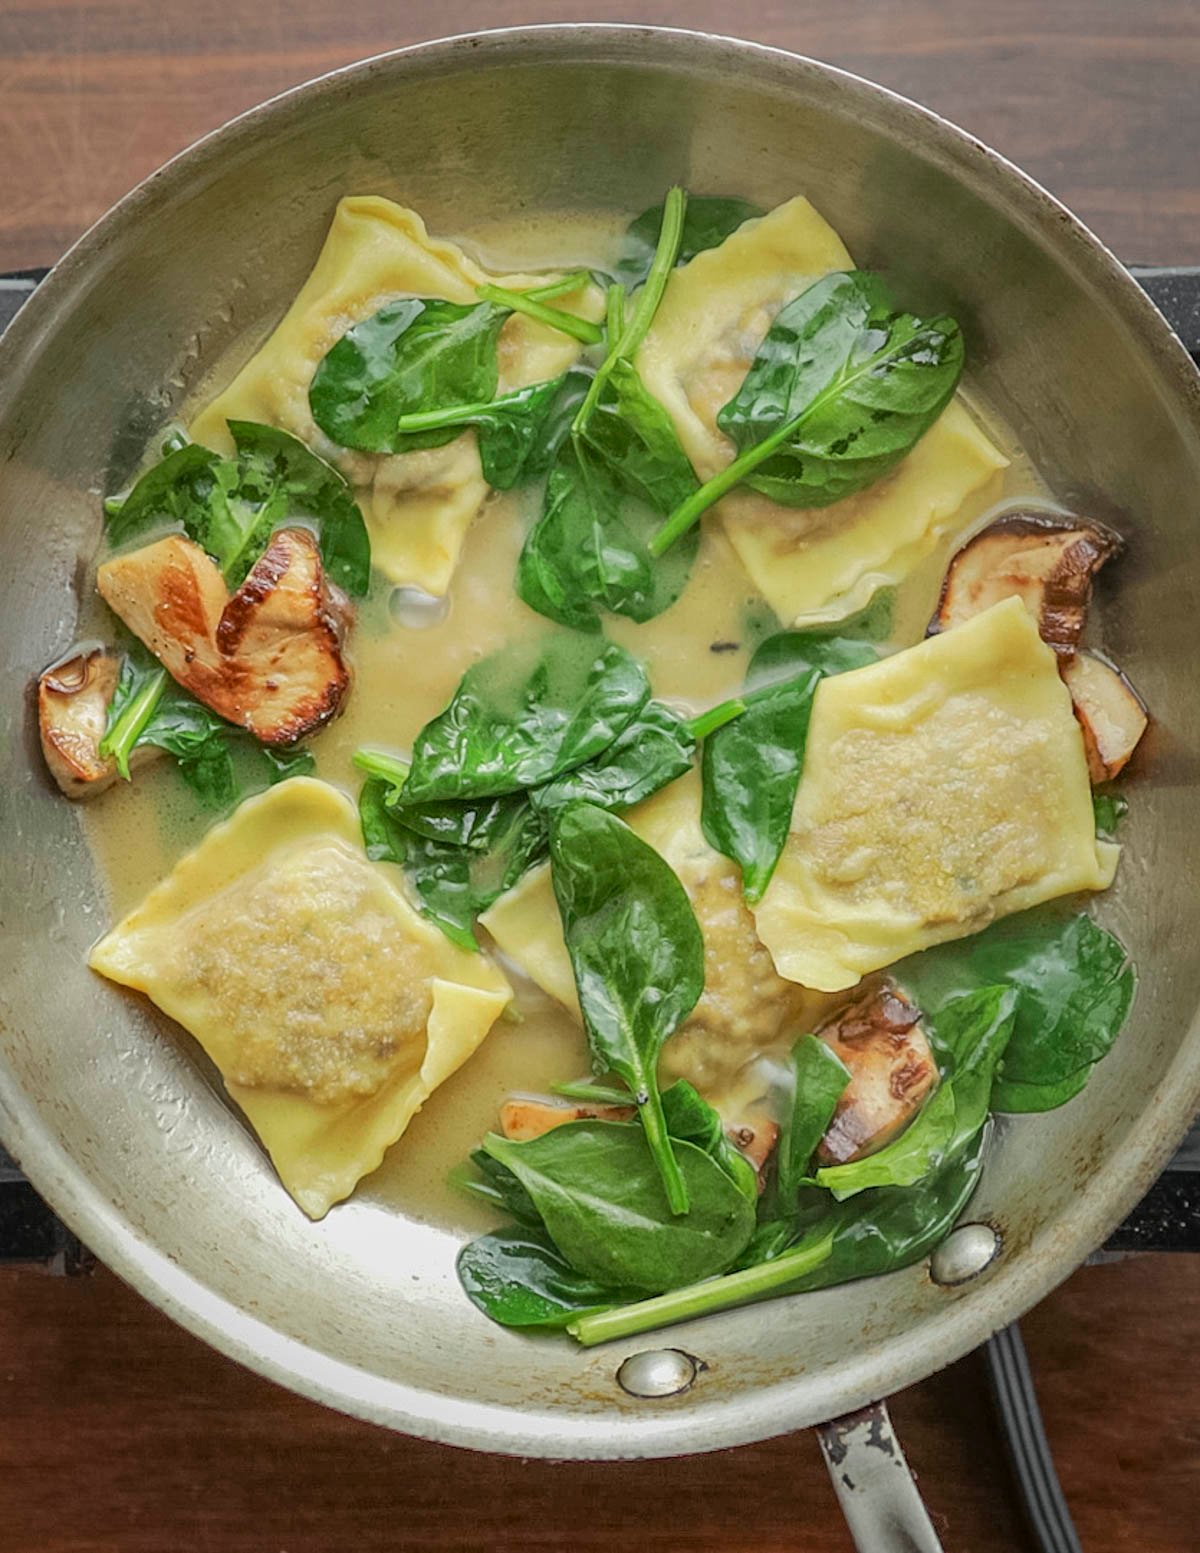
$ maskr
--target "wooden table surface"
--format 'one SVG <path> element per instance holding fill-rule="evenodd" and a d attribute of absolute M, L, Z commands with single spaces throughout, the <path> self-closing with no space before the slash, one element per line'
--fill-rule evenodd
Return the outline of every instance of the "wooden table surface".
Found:
<path fill-rule="evenodd" d="M 1194 0 L 957 0 L 757 0 L 732 11 L 709 0 L 612 4 L 597 0 L 336 0 L 0 0 L 0 270 L 48 263 L 122 192 L 189 141 L 270 94 L 349 60 L 422 38 L 508 23 L 605 18 L 730 31 L 825 58 L 923 100 L 1017 160 L 1074 208 L 1125 259 L 1146 262 L 1200 262 L 1200 20 Z M 607 1551 L 621 1538 L 658 1551 L 850 1549 L 811 1435 L 796 1436 L 710 1458 L 628 1466 L 569 1467 L 486 1458 L 408 1441 L 294 1398 L 211 1353 L 101 1271 L 77 1280 L 21 1271 L 0 1272 L 0 1553 L 157 1553 L 168 1548 L 220 1553 L 382 1553 L 390 1549 Z M 1134 1258 L 1080 1271 L 1023 1323 L 1063 1484 L 1088 1552 L 1193 1553 L 1200 1543 L 1200 1256 Z M 971 1359 L 896 1398 L 893 1410 L 949 1553 L 988 1553 L 1027 1548 L 978 1359 Z"/>

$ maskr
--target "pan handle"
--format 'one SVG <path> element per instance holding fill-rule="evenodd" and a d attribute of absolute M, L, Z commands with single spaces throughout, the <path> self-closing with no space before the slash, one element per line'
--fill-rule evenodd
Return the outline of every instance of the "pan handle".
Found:
<path fill-rule="evenodd" d="M 858 1553 L 942 1553 L 942 1548 L 892 1425 L 886 1404 L 882 1401 L 818 1426 L 818 1439 L 846 1520 Z"/>

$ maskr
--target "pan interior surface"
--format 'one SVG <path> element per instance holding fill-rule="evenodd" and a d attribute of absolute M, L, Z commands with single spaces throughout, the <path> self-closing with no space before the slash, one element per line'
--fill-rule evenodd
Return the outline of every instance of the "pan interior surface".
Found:
<path fill-rule="evenodd" d="M 341 1409 L 434 1439 L 525 1455 L 616 1458 L 716 1449 L 819 1421 L 914 1381 L 979 1343 L 1061 1280 L 1143 1193 L 1200 1100 L 1200 899 L 1188 860 L 1196 812 L 1200 680 L 1192 669 L 1195 601 L 1200 595 L 1200 411 L 1191 364 L 1115 262 L 1047 196 L 959 132 L 885 92 L 816 64 L 730 41 L 634 28 L 553 26 L 410 49 L 336 74 L 247 115 L 155 175 L 83 240 L 24 311 L 0 348 L 0 522 L 6 559 L 0 615 L 0 813 L 5 861 L 0 883 L 0 1127 L 35 1184 L 103 1259 L 199 1334 L 260 1371 Z M 89 974 L 84 959 L 109 910 L 77 816 L 42 776 L 29 689 L 38 672 L 75 640 L 81 574 L 99 539 L 99 495 L 126 482 L 147 443 L 220 361 L 237 365 L 273 325 L 308 273 L 339 195 L 383 193 L 420 211 L 434 232 L 461 237 L 522 209 L 640 210 L 674 182 L 771 206 L 802 191 L 840 232 L 861 265 L 883 269 L 918 307 L 946 307 L 965 323 L 975 380 L 1029 449 L 1061 502 L 1116 524 L 1130 549 L 1102 596 L 1103 648 L 1131 674 L 1157 718 L 1138 763 L 1118 880 L 1097 911 L 1130 948 L 1142 980 L 1130 1024 L 1083 1094 L 1059 1112 L 1000 1123 L 970 1216 L 1000 1228 L 1004 1252 L 977 1283 L 938 1289 L 922 1267 L 673 1329 L 661 1341 L 704 1362 L 697 1383 L 676 1398 L 637 1399 L 616 1384 L 620 1362 L 657 1339 L 584 1350 L 499 1330 L 465 1302 L 454 1273 L 456 1233 L 401 1214 L 372 1182 L 318 1225 L 300 1216 L 250 1135 L 148 1009 Z"/>

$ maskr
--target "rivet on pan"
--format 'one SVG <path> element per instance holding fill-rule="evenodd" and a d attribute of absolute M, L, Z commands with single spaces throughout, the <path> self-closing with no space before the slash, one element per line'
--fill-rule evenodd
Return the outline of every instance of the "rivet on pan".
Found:
<path fill-rule="evenodd" d="M 617 1383 L 630 1395 L 643 1398 L 658 1398 L 680 1394 L 691 1386 L 703 1365 L 692 1356 L 678 1349 L 664 1349 L 639 1352 L 625 1359 L 616 1373 Z"/>
<path fill-rule="evenodd" d="M 930 1273 L 934 1282 L 943 1286 L 951 1286 L 965 1282 L 977 1276 L 995 1259 L 1001 1248 L 1001 1235 L 990 1225 L 983 1222 L 958 1226 L 932 1254 L 930 1262 Z"/>

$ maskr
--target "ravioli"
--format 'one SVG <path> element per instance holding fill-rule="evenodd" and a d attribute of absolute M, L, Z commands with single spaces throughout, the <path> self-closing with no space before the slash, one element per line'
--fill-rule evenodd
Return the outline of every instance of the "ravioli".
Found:
<path fill-rule="evenodd" d="M 823 680 L 816 693 L 790 835 L 771 883 L 753 914 L 780 975 L 825 992 L 850 988 L 863 976 L 928 946 L 977 932 L 994 919 L 1076 891 L 1105 889 L 1113 879 L 1119 849 L 1097 840 L 1083 739 L 1054 657 L 1019 599 L 1011 598 L 947 632 L 871 666 Z"/>
<path fill-rule="evenodd" d="M 972 420 L 960 399 L 954 401 L 892 474 L 860 493 L 824 508 L 789 509 L 746 487 L 736 489 L 713 507 L 751 580 L 786 625 L 841 619 L 865 606 L 878 588 L 900 582 L 953 524 L 968 497 L 984 491 L 1007 460 Z M 735 395 L 775 314 L 823 274 L 855 267 L 841 240 L 805 198 L 796 197 L 760 219 L 746 222 L 717 248 L 705 251 L 674 271 L 636 363 L 647 388 L 667 407 L 683 446 L 703 480 L 729 464 L 735 450 L 717 427 L 716 414 Z"/>
<path fill-rule="evenodd" d="M 416 295 L 463 303 L 476 302 L 476 287 L 489 281 L 520 290 L 545 283 L 551 276 L 487 274 L 455 244 L 430 237 L 419 215 L 380 196 L 342 198 L 313 272 L 272 335 L 223 393 L 194 420 L 192 437 L 224 454 L 233 451 L 226 420 L 247 419 L 280 426 L 338 465 L 353 484 L 371 534 L 373 563 L 394 583 L 413 586 L 440 597 L 447 591 L 469 527 L 488 495 L 473 430 L 442 447 L 397 455 L 379 455 L 339 449 L 315 427 L 308 403 L 309 386 L 319 363 L 345 331 L 397 296 Z M 499 338 L 500 393 L 555 377 L 573 363 L 581 348 L 571 337 L 515 314 L 506 323 Z M 556 300 L 556 304 L 595 319 L 604 306 L 597 290 L 590 286 Z"/>
<path fill-rule="evenodd" d="M 743 896 L 739 867 L 709 846 L 700 827 L 700 779 L 695 769 L 631 810 L 625 817 L 633 830 L 665 858 L 685 886 L 702 931 L 705 950 L 705 988 L 694 1011 L 665 1046 L 661 1066 L 665 1078 L 687 1077 L 703 1094 L 721 1094 L 745 1063 L 773 1047 L 789 1043 L 810 1024 L 824 1001 L 780 978 L 758 936 Z M 541 866 L 503 896 L 480 919 L 505 955 L 542 989 L 580 1017 L 575 984 L 547 865 Z"/>
<path fill-rule="evenodd" d="M 203 840 L 91 953 L 93 970 L 144 993 L 197 1038 L 266 1148 L 285 1187 L 309 1216 L 319 1218 L 377 1166 L 429 1095 L 472 1054 L 512 996 L 507 980 L 487 958 L 460 950 L 414 910 L 400 889 L 397 871 L 364 858 L 355 807 L 342 793 L 315 779 L 297 777 L 250 799 Z"/>

